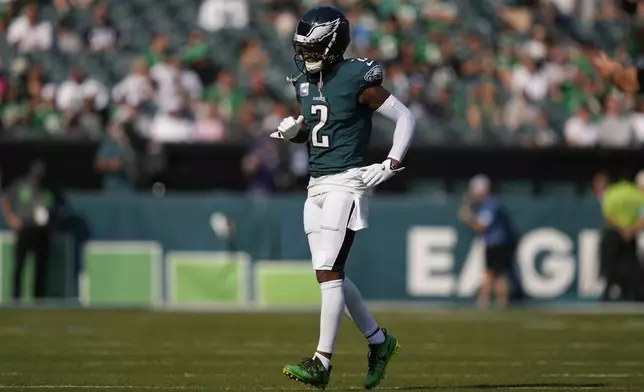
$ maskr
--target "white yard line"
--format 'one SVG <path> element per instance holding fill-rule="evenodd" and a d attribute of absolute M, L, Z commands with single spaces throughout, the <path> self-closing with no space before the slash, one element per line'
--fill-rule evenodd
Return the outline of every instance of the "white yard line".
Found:
<path fill-rule="evenodd" d="M 621 373 L 617 374 L 613 373 L 609 374 L 601 373 L 572 374 L 572 373 L 563 373 L 559 374 L 543 374 L 542 377 L 549 378 L 559 378 L 563 377 L 568 378 L 619 378 L 636 377 L 640 377 L 644 376 L 644 374 L 640 373 L 631 374 L 627 373 Z"/>

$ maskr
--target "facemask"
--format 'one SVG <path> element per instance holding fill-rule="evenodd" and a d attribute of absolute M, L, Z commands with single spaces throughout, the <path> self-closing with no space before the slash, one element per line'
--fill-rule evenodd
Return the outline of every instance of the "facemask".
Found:
<path fill-rule="evenodd" d="M 305 64 L 306 70 L 310 73 L 316 73 L 321 71 L 322 67 L 323 61 L 312 62 L 306 61 Z"/>

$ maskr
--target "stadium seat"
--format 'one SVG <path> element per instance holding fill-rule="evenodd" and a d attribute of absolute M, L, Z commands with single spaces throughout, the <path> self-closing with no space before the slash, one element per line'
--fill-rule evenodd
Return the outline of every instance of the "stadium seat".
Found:
<path fill-rule="evenodd" d="M 618 46 L 627 41 L 630 31 L 630 25 L 619 21 L 610 20 L 604 21 L 600 21 L 595 22 L 596 35 L 598 42 L 603 49 L 609 51 L 613 50 Z"/>
<path fill-rule="evenodd" d="M 487 144 L 494 145 L 509 145 L 513 143 L 514 133 L 505 126 L 503 125 L 498 125 L 494 126 L 487 126 L 484 133 Z"/>

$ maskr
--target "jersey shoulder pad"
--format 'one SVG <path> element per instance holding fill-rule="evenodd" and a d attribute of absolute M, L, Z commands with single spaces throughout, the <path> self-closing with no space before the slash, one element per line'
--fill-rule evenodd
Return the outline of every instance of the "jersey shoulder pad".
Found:
<path fill-rule="evenodd" d="M 384 72 L 382 66 L 377 61 L 367 58 L 355 58 L 347 60 L 352 68 L 351 71 L 358 82 L 361 89 L 363 89 L 368 87 L 382 84 L 384 79 Z"/>

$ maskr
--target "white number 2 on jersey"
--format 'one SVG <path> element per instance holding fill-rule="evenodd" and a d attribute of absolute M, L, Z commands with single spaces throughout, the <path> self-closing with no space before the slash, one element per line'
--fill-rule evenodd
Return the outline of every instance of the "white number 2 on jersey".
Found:
<path fill-rule="evenodd" d="M 328 135 L 320 135 L 319 133 L 326 124 L 328 117 L 328 108 L 324 105 L 311 105 L 311 114 L 319 116 L 319 121 L 312 130 L 312 146 L 316 147 L 327 148 L 330 146 L 330 141 Z"/>

